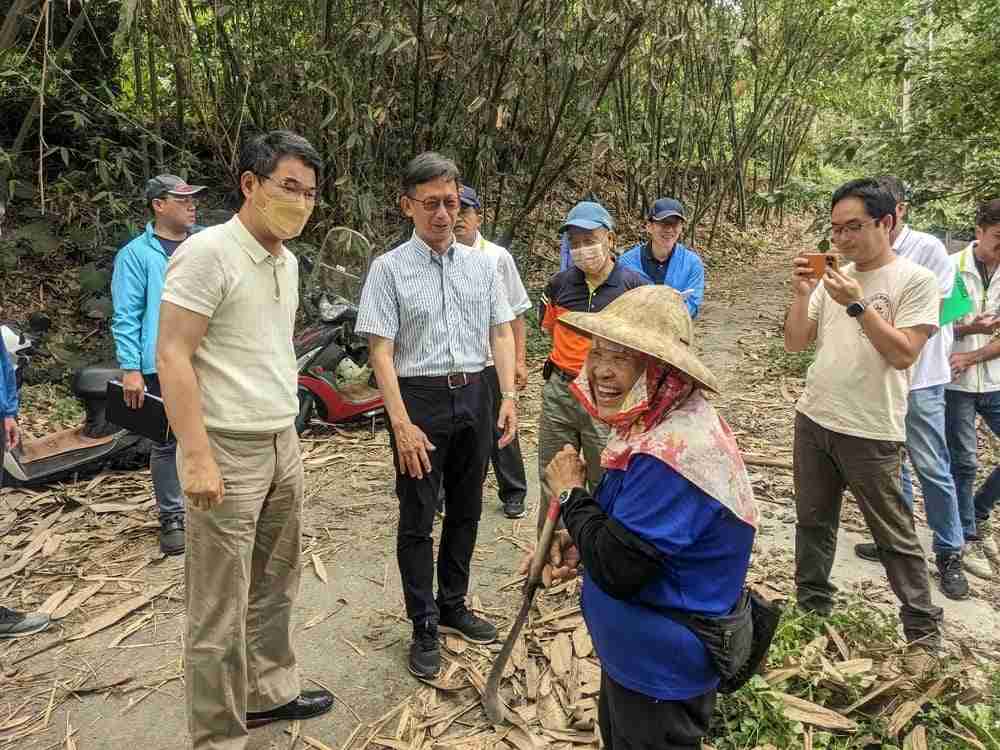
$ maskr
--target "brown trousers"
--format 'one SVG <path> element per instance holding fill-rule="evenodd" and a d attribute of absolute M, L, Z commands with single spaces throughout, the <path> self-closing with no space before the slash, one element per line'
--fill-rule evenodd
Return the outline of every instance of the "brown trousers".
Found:
<path fill-rule="evenodd" d="M 831 611 L 836 587 L 830 582 L 844 490 L 849 488 L 856 499 L 880 553 L 890 585 L 901 603 L 900 618 L 908 641 L 918 640 L 932 647 L 938 645 L 943 611 L 932 603 L 929 579 L 922 548 L 916 534 L 912 512 L 904 503 L 900 478 L 904 443 L 853 437 L 830 431 L 797 411 L 794 440 L 794 477 L 797 520 L 796 531 L 796 583 L 798 604 L 804 608 L 825 614 Z"/>
<path fill-rule="evenodd" d="M 193 750 L 242 750 L 247 742 L 246 711 L 266 711 L 290 702 L 301 693 L 292 639 L 292 610 L 300 582 L 300 541 L 303 474 L 299 442 L 294 427 L 277 434 L 208 433 L 211 445 L 225 484 L 224 502 L 208 511 L 186 507 L 186 538 L 185 563 L 187 626 L 185 646 L 186 701 L 190 734 Z"/>

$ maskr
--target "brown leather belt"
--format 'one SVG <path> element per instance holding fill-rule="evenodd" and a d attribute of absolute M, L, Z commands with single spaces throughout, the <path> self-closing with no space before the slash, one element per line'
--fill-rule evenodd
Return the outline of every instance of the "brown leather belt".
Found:
<path fill-rule="evenodd" d="M 442 376 L 425 376 L 399 377 L 400 385 L 408 385 L 437 388 L 458 389 L 479 382 L 483 376 L 481 372 L 472 373 L 457 372 Z"/>

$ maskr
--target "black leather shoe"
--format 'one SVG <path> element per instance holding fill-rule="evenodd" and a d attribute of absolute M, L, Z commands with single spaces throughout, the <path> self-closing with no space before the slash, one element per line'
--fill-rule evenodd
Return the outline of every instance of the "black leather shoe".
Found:
<path fill-rule="evenodd" d="M 876 543 L 861 543 L 854 546 L 855 554 L 860 558 L 868 561 L 881 563 L 881 560 Z"/>
<path fill-rule="evenodd" d="M 486 644 L 491 643 L 497 639 L 497 630 L 491 623 L 475 615 L 466 608 L 462 607 L 449 612 L 442 609 L 438 628 L 441 632 L 456 635 L 471 643 L 480 644 Z"/>
<path fill-rule="evenodd" d="M 936 562 L 940 577 L 940 585 L 942 593 L 951 600 L 963 600 L 969 597 L 969 586 L 963 571 L 962 558 L 960 553 L 937 555 Z"/>
<path fill-rule="evenodd" d="M 258 712 L 247 712 L 246 723 L 249 728 L 257 727 L 277 721 L 291 721 L 307 719 L 326 713 L 333 707 L 334 701 L 332 694 L 325 690 L 315 690 L 311 691 L 304 691 L 294 700 L 284 705 L 268 711 Z"/>
<path fill-rule="evenodd" d="M 182 554 L 185 549 L 185 530 L 183 517 L 178 516 L 169 518 L 162 522 L 159 537 L 159 541 L 161 552 L 166 556 Z"/>

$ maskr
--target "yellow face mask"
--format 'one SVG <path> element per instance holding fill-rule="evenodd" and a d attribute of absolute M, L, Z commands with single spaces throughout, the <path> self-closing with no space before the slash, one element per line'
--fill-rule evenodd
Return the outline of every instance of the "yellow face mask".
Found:
<path fill-rule="evenodd" d="M 253 204 L 261 216 L 267 229 L 276 237 L 282 240 L 293 239 L 301 234 L 313 210 L 313 205 L 307 202 L 304 196 L 300 195 L 296 197 L 280 197 L 265 194 L 262 188 L 254 192 Z"/>

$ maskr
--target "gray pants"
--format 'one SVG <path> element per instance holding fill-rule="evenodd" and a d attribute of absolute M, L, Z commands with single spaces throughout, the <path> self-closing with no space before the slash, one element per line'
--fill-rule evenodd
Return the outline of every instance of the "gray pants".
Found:
<path fill-rule="evenodd" d="M 796 512 L 795 575 L 798 604 L 804 608 L 826 614 L 832 610 L 835 587 L 829 580 L 835 556 L 843 493 L 849 487 L 857 502 L 876 544 L 891 587 L 901 604 L 900 616 L 907 641 L 920 640 L 928 646 L 938 646 L 943 610 L 933 605 L 928 573 L 922 549 L 915 530 L 913 514 L 904 501 L 900 478 L 904 444 L 849 436 L 831 431 L 796 412 L 793 456 Z"/>
<path fill-rule="evenodd" d="M 161 525 L 172 518 L 184 518 L 184 499 L 178 474 L 176 460 L 177 443 L 172 434 L 169 442 L 160 445 L 154 443 L 150 454 L 150 467 Z M 148 393 L 160 397 L 161 391 L 157 374 L 144 374 L 144 379 Z"/>
<path fill-rule="evenodd" d="M 582 450 L 587 469 L 587 488 L 591 493 L 595 490 L 604 473 L 600 463 L 601 455 L 607 443 L 610 429 L 604 423 L 594 420 L 578 401 L 569 389 L 569 384 L 559 372 L 553 372 L 543 387 L 542 408 L 538 432 L 538 468 L 541 491 L 537 521 L 537 529 L 539 533 L 544 525 L 550 498 L 550 489 L 545 481 L 545 468 L 566 443 Z"/>

